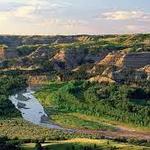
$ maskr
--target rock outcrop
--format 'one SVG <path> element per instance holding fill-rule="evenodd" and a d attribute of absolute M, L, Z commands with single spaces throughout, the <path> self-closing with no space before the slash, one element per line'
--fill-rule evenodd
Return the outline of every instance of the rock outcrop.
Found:
<path fill-rule="evenodd" d="M 134 53 L 127 54 L 120 52 L 116 52 L 118 53 L 110 53 L 103 59 L 95 65 L 91 71 L 91 73 L 97 74 L 99 74 L 94 77 L 91 78 L 90 81 L 105 82 L 115 82 L 113 81 L 120 82 L 128 81 L 130 82 L 135 81 L 139 81 L 144 79 L 149 80 L 150 80 L 150 52 Z"/>
<path fill-rule="evenodd" d="M 6 52 L 4 47 L 2 46 L 0 46 L 0 60 L 6 59 L 5 58 L 5 52 Z"/>
<path fill-rule="evenodd" d="M 61 49 L 63 50 L 59 50 L 59 52 L 51 59 L 49 60 L 53 63 L 55 70 L 59 71 L 62 70 L 73 70 L 82 65 L 95 63 L 100 60 L 104 58 L 107 54 L 106 52 L 105 52 L 94 54 L 86 52 L 84 51 L 86 50 L 78 49 Z"/>
<path fill-rule="evenodd" d="M 98 64 L 101 65 L 105 65 L 109 66 L 114 65 L 120 67 L 124 66 L 123 65 L 124 59 L 126 55 L 124 52 L 120 53 L 122 52 L 117 52 L 115 53 L 109 53 L 108 56 L 107 54 L 105 58 L 101 60 Z"/>
<path fill-rule="evenodd" d="M 115 83 L 115 81 L 108 77 L 103 76 L 99 75 L 96 76 L 89 79 L 90 82 L 94 82 L 105 83 Z"/>
<path fill-rule="evenodd" d="M 13 50 L 14 49 L 9 49 L 5 46 L 0 46 L 0 60 L 10 59 L 15 58 L 18 56 L 17 51 Z"/>
<path fill-rule="evenodd" d="M 85 56 L 85 54 L 82 50 L 81 52 L 74 50 L 60 50 L 50 61 L 53 63 L 55 70 L 59 70 L 72 69 L 80 65 L 82 62 Z"/>
<path fill-rule="evenodd" d="M 134 69 L 143 67 L 149 64 L 150 64 L 150 52 L 142 52 L 140 53 L 132 53 L 128 54 L 124 57 L 123 64 L 125 67 L 130 68 L 134 68 Z"/>
<path fill-rule="evenodd" d="M 29 84 L 42 84 L 48 81 L 50 74 L 55 74 L 56 80 L 87 79 L 91 78 L 92 81 L 105 82 L 121 82 L 127 80 L 135 80 L 150 79 L 150 51 L 149 53 L 150 45 L 150 34 L 138 34 L 136 35 L 104 35 L 100 36 L 88 35 L 66 36 L 0 36 L 0 45 L 7 45 L 7 47 L 0 46 L 0 67 L 1 71 L 12 71 L 19 70 L 27 75 Z M 26 55 L 21 55 L 22 50 Z"/>

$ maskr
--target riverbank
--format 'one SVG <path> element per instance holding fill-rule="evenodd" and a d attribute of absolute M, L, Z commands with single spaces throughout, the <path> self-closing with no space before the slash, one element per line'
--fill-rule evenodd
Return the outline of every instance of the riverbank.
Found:
<path fill-rule="evenodd" d="M 52 113 L 48 112 L 48 114 L 46 114 L 44 109 L 43 107 L 38 100 L 34 97 L 34 93 L 31 89 L 27 89 L 27 90 L 11 96 L 9 97 L 12 102 L 15 106 L 21 113 L 23 118 L 27 121 L 44 128 L 51 129 L 60 130 L 60 132 L 65 133 L 63 132 L 74 134 L 80 134 L 91 135 L 95 137 L 97 136 L 100 137 L 102 136 L 109 139 L 122 138 L 124 137 L 128 139 L 129 138 L 135 138 L 141 140 L 141 139 L 150 140 L 150 133 L 148 132 L 140 132 L 133 130 L 129 128 L 119 127 L 115 127 L 114 125 L 103 122 L 97 118 L 92 117 L 85 115 L 75 114 L 77 113 L 72 114 L 70 113 L 71 120 L 68 122 L 64 122 L 68 120 L 67 115 L 69 115 L 69 113 L 61 113 L 61 115 L 58 111 L 57 113 L 59 114 L 52 114 L 57 112 L 54 108 L 50 110 L 55 112 Z M 55 124 L 55 117 L 59 117 L 58 116 L 62 118 L 61 120 L 68 126 L 64 126 L 64 123 L 58 122 L 58 118 L 56 121 L 58 125 Z M 26 107 L 18 107 L 18 103 L 20 103 Z M 26 97 L 22 99 L 18 99 L 22 97 Z M 72 123 L 75 124 L 75 126 L 72 126 Z M 48 119 L 48 117 L 52 119 L 53 120 Z M 17 95 L 19 94 L 20 96 Z"/>
<path fill-rule="evenodd" d="M 21 112 L 23 119 L 32 123 L 40 126 L 45 127 L 52 129 L 60 129 L 62 128 L 58 126 L 49 121 L 47 114 L 45 112 L 43 107 L 40 103 L 34 96 L 34 91 L 29 88 L 28 88 L 25 90 L 21 91 L 16 94 L 9 97 L 10 101 L 15 105 L 16 109 L 17 109 Z"/>
<path fill-rule="evenodd" d="M 123 121 L 115 120 L 115 118 L 111 118 L 108 114 L 110 114 L 108 107 L 114 115 L 121 115 L 124 117 L 130 117 L 130 114 L 135 115 L 131 112 L 125 112 L 121 110 L 115 109 L 109 105 L 109 99 L 105 99 L 105 103 L 103 99 L 98 99 L 98 96 L 109 96 L 109 91 L 114 97 L 121 96 L 119 100 L 114 100 L 115 104 L 117 101 L 121 106 L 123 100 L 129 101 L 129 99 L 126 99 L 127 91 L 126 91 L 121 95 L 119 95 L 120 91 L 122 94 L 122 90 L 125 90 L 126 84 L 119 87 L 114 85 L 101 85 L 97 84 L 90 86 L 90 84 L 83 81 L 73 81 L 71 82 L 63 82 L 59 83 L 53 82 L 43 88 L 34 94 L 44 107 L 50 119 L 51 119 L 58 124 L 64 128 L 72 128 L 76 132 L 92 134 L 97 134 L 105 136 L 109 138 L 115 138 L 122 137 L 129 138 L 146 139 L 150 140 L 150 134 L 148 126 L 141 126 L 134 124 L 131 122 L 125 122 L 126 120 Z M 93 88 L 98 89 L 99 87 L 99 92 L 105 88 L 107 93 L 104 95 L 102 92 L 101 95 L 96 95 L 93 90 Z M 103 109 L 104 112 L 107 113 L 107 117 L 103 112 L 99 109 Z M 118 91 L 115 95 L 113 89 L 118 90 Z M 139 106 L 134 104 L 134 108 L 135 107 L 141 108 Z M 108 109 L 105 104 L 107 102 Z M 104 110 L 105 107 L 108 111 Z M 118 110 L 121 114 L 117 113 Z"/>

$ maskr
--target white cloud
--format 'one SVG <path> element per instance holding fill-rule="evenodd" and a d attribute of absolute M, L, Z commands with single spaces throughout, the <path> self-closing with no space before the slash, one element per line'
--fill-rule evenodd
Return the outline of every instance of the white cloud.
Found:
<path fill-rule="evenodd" d="M 15 19 L 16 21 L 17 18 L 28 19 L 30 18 L 31 20 L 33 18 L 33 14 L 35 10 L 35 8 L 31 6 L 23 6 L 16 9 L 17 10 L 4 11 L 0 11 L 0 19 L 1 23 L 3 21 L 9 21 L 13 19 Z"/>
<path fill-rule="evenodd" d="M 93 11 L 87 11 L 89 10 L 88 6 L 80 8 L 79 5 L 73 5 L 73 2 L 70 0 L 15 0 L 0 0 L 0 34 L 1 33 L 35 34 L 55 34 L 90 33 L 96 33 L 94 34 L 103 33 L 112 33 L 137 32 L 141 31 L 145 32 L 149 32 L 150 14 L 142 11 L 125 11 L 121 10 L 119 11 L 115 11 L 101 12 L 100 16 L 95 19 L 95 14 L 100 9 L 96 9 L 93 7 L 89 9 Z M 102 19 L 100 21 L 96 19 Z M 105 21 L 110 20 L 112 21 Z M 120 20 L 122 21 L 115 21 Z"/>
<path fill-rule="evenodd" d="M 114 11 L 112 12 L 106 12 L 102 13 L 102 17 L 106 19 L 107 20 L 128 20 L 132 19 L 145 20 L 145 21 L 150 19 L 150 15 L 149 13 L 145 13 L 142 11 Z"/>
<path fill-rule="evenodd" d="M 25 4 L 28 5 L 36 7 L 36 8 L 41 10 L 45 10 L 50 9 L 48 10 L 53 9 L 59 9 L 68 7 L 72 5 L 71 3 L 64 2 L 61 0 L 29 0 L 28 2 L 27 0 Z"/>
<path fill-rule="evenodd" d="M 33 13 L 35 12 L 36 8 L 32 6 L 24 6 L 20 7 L 14 11 L 12 12 L 14 16 L 19 17 L 28 18 L 32 18 Z"/>
<path fill-rule="evenodd" d="M 42 18 L 47 18 L 55 14 L 55 15 L 59 13 L 65 8 L 71 6 L 71 4 L 69 3 L 63 2 L 59 0 L 30 0 L 28 1 L 24 1 L 23 5 L 20 6 L 15 8 L 16 9 L 12 9 L 5 11 L 0 11 L 0 20 L 7 20 L 11 18 L 12 19 L 16 19 L 18 18 L 23 20 L 34 19 L 29 21 L 33 21 L 40 20 Z"/>

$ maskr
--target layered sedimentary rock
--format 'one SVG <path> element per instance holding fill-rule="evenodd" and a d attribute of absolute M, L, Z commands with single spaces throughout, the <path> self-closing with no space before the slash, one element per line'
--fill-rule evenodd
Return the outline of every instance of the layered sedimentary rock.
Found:
<path fill-rule="evenodd" d="M 74 51 L 72 50 L 67 51 L 66 49 L 66 51 L 62 50 L 60 50 L 51 60 L 51 61 L 53 64 L 55 69 L 57 70 L 72 69 L 80 65 L 82 62 L 86 54 L 83 51 L 79 52 L 75 50 Z"/>
<path fill-rule="evenodd" d="M 150 48 L 150 35 L 140 35 L 121 35 L 95 36 L 91 35 L 65 36 L 0 36 L 0 67 L 1 71 L 10 71 L 19 70 L 23 72 L 26 72 L 32 76 L 32 72 L 37 73 L 34 77 L 29 77 L 29 83 L 34 84 L 38 83 L 39 84 L 49 80 L 48 76 L 52 73 L 56 75 L 60 74 L 60 77 L 56 77 L 56 80 L 62 80 L 63 76 L 66 80 L 80 78 L 87 79 L 91 78 L 100 82 L 105 81 L 111 82 L 114 81 L 120 82 L 126 80 L 135 80 L 150 79 L 150 52 L 148 52 Z M 21 52 L 24 54 L 23 56 Z"/>
<path fill-rule="evenodd" d="M 18 56 L 17 51 L 10 49 L 9 49 L 6 47 L 0 46 L 0 60 L 8 59 L 15 58 Z"/>
<path fill-rule="evenodd" d="M 87 50 L 75 49 L 66 49 L 68 50 L 61 49 L 63 50 L 59 50 L 59 52 L 52 58 L 50 60 L 53 64 L 55 69 L 58 70 L 58 71 L 67 69 L 68 70 L 73 70 L 82 65 L 96 63 L 98 61 L 103 59 L 107 54 L 106 52 L 105 52 L 94 54 L 86 52 L 85 51 Z"/>
<path fill-rule="evenodd" d="M 0 47 L 0 60 L 3 60 L 5 57 L 5 48 L 1 46 Z"/>
<path fill-rule="evenodd" d="M 118 52 L 116 53 L 109 53 L 108 56 L 107 54 L 105 58 L 101 60 L 98 64 L 101 65 L 108 65 L 109 66 L 114 65 L 120 67 L 124 66 L 123 65 L 124 59 L 126 55 L 127 54 L 123 53 Z"/>
<path fill-rule="evenodd" d="M 145 66 L 149 64 L 150 64 L 150 52 L 144 52 L 140 53 L 133 53 L 127 54 L 124 58 L 123 63 L 125 67 L 132 68 L 140 68 Z"/>
<path fill-rule="evenodd" d="M 100 74 L 93 77 L 89 80 L 91 81 L 106 82 L 106 81 L 110 82 L 117 81 L 115 82 L 134 81 L 139 81 L 144 79 L 149 80 L 150 80 L 150 52 L 134 53 L 126 54 L 121 52 L 119 53 L 110 53 L 103 59 L 94 66 L 91 72 L 96 74 Z"/>

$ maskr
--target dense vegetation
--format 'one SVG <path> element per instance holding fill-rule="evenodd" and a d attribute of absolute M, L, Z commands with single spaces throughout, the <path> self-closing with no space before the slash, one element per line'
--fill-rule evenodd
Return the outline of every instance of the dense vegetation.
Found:
<path fill-rule="evenodd" d="M 78 133 L 64 132 L 60 130 L 56 130 L 45 128 L 43 128 L 39 126 L 33 124 L 23 120 L 24 119 L 19 118 L 15 118 L 13 119 L 9 119 L 11 120 L 5 119 L 5 120 L 0 119 L 0 134 L 6 136 L 11 139 L 15 139 L 16 137 L 21 140 L 22 139 L 24 139 L 29 140 L 29 144 L 31 142 L 35 142 L 35 140 L 40 140 L 38 141 L 47 140 L 62 140 L 76 138 L 90 138 L 94 139 L 99 137 L 100 139 L 101 135 L 97 134 L 93 134 Z"/>
<path fill-rule="evenodd" d="M 0 144 L 1 150 L 128 150 L 148 150 L 149 148 L 148 146 L 140 145 L 139 146 L 134 143 L 131 144 L 118 142 L 110 140 L 95 140 L 83 138 L 84 139 L 78 138 L 77 138 L 69 140 L 53 141 L 35 140 L 24 139 L 20 140 L 17 138 L 13 139 L 9 139 L 7 136 L 4 136 L 0 137 Z"/>
<path fill-rule="evenodd" d="M 44 146 L 50 150 L 54 150 L 52 149 L 59 150 L 89 150 L 128 150 L 126 149 L 131 150 L 144 149 L 148 149 L 148 147 L 144 146 L 139 146 L 131 145 L 127 144 L 119 143 L 109 140 L 98 140 L 82 139 L 71 139 L 73 140 L 69 140 L 56 143 L 46 146 Z"/>
<path fill-rule="evenodd" d="M 37 94 L 38 97 L 45 106 L 54 106 L 59 110 L 66 112 L 75 112 L 83 114 L 90 115 L 107 118 L 107 119 L 119 121 L 133 124 L 137 126 L 141 126 L 150 127 L 150 92 L 148 87 L 139 88 L 135 88 L 127 86 L 128 85 L 104 84 L 90 83 L 86 81 L 70 81 L 72 82 L 64 83 L 53 83 L 48 86 L 42 90 L 38 93 Z"/>
<path fill-rule="evenodd" d="M 11 94 L 17 90 L 21 90 L 21 89 L 26 87 L 26 82 L 24 77 L 20 76 L 9 76 L 5 77 L 1 77 L 0 80 L 0 117 L 15 117 L 19 115 L 19 113 L 16 109 L 15 107 L 8 98 Z"/>
<path fill-rule="evenodd" d="M 23 46 L 19 46 L 17 47 L 17 51 L 19 55 L 20 56 L 24 56 L 28 55 L 34 51 L 40 46 L 36 45 L 21 45 Z"/>
<path fill-rule="evenodd" d="M 0 149 L 3 150 L 20 150 L 20 149 L 16 143 L 15 141 L 12 141 L 5 136 L 4 137 L 0 137 Z"/>

